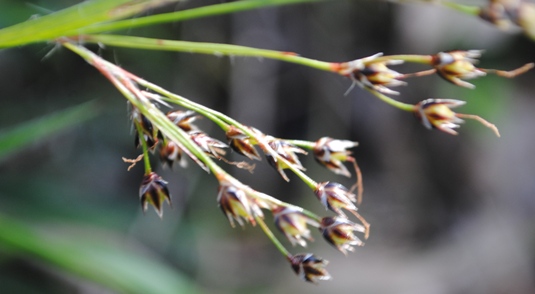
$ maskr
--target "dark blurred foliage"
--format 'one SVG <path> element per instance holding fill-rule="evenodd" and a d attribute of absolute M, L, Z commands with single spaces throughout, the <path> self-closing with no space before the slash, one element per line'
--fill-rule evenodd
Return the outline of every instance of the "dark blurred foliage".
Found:
<path fill-rule="evenodd" d="M 498 125 L 503 137 L 499 138 L 475 121 L 466 122 L 457 137 L 425 129 L 413 116 L 389 107 L 358 87 L 344 96 L 351 82 L 335 75 L 297 65 L 253 58 L 222 57 L 89 46 L 103 57 L 178 94 L 228 114 L 238 120 L 277 137 L 311 140 L 324 136 L 360 141 L 354 153 L 364 174 L 365 195 L 360 211 L 371 224 L 372 234 L 366 245 L 345 258 L 315 234 L 316 242 L 306 249 L 294 248 L 293 253 L 312 251 L 331 262 L 327 268 L 335 280 L 315 286 L 300 281 L 258 228 L 232 229 L 216 204 L 217 181 L 190 162 L 188 169 L 164 170 L 154 161 L 159 173 L 169 182 L 174 208 L 165 207 L 162 221 L 150 209 L 144 216 L 139 205 L 138 191 L 143 172 L 141 164 L 128 173 L 121 157 L 134 158 L 141 152 L 135 148 L 125 100 L 98 72 L 70 52 L 51 44 L 39 44 L 0 51 L 1 129 L 95 98 L 103 111 L 96 119 L 30 146 L 0 163 L 0 213 L 30 223 L 98 227 L 139 245 L 190 278 L 207 293 L 535 293 L 535 160 L 534 71 L 512 80 L 490 76 L 474 81 L 477 90 L 459 89 L 435 76 L 410 80 L 397 99 L 411 104 L 427 98 L 453 98 L 469 102 L 457 111 L 477 114 Z M 511 69 L 535 60 L 535 44 L 521 35 L 502 32 L 474 18 L 428 4 L 403 4 L 380 1 L 339 0 L 246 12 L 125 31 L 124 34 L 184 40 L 227 43 L 296 52 L 304 56 L 324 61 L 346 61 L 382 52 L 386 54 L 428 54 L 455 49 L 486 49 L 480 63 L 481 67 Z M 25 257 L 12 258 L 7 255 L 0 259 L 0 293 L 107 293 L 102 287 L 75 279 L 71 275 Z M 226 167 L 247 185 L 286 201 L 323 214 L 323 209 L 310 190 L 293 175 L 287 184 L 263 160 L 252 175 L 232 167 Z M 55 10 L 78 1 L 27 1 L 31 2 L 0 0 L 0 20 L 3 27 L 42 13 L 35 6 Z M 317 164 L 309 157 L 302 159 L 309 175 L 318 181 L 335 180 L 351 186 L 352 180 L 338 177 Z M 223 140 L 225 135 L 205 118 L 199 125 L 212 136 Z M 214 4 L 222 1 L 190 1 L 166 8 L 173 10 Z M 420 68 L 405 64 L 400 71 Z"/>

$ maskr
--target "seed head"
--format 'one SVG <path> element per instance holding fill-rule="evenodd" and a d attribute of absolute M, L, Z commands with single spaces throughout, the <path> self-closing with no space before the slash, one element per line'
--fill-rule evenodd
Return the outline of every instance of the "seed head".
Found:
<path fill-rule="evenodd" d="M 459 124 L 465 121 L 460 118 L 472 119 L 478 121 L 495 132 L 498 137 L 500 136 L 499 132 L 496 126 L 493 124 L 476 115 L 455 113 L 451 109 L 465 104 L 465 102 L 463 101 L 451 99 L 429 99 L 422 101 L 415 105 L 413 112 L 426 128 L 430 129 L 435 128 L 447 133 L 454 135 L 458 134 L 454 129 L 459 127 Z"/>
<path fill-rule="evenodd" d="M 486 72 L 474 66 L 483 51 L 479 50 L 470 50 L 466 51 L 456 50 L 457 51 L 441 52 L 433 56 L 433 65 L 439 75 L 446 80 L 456 85 L 472 89 L 476 87 L 462 79 L 473 79 L 481 76 L 485 76 Z"/>
<path fill-rule="evenodd" d="M 154 172 L 152 172 L 144 176 L 139 192 L 142 208 L 144 213 L 148 208 L 148 204 L 152 205 L 161 219 L 163 214 L 162 205 L 166 200 L 171 206 L 171 201 L 169 192 L 167 186 L 167 182 Z"/>
<path fill-rule="evenodd" d="M 310 253 L 304 254 L 297 254 L 293 256 L 289 256 L 288 259 L 291 264 L 293 271 L 304 280 L 310 282 L 315 283 L 319 280 L 330 280 L 331 277 L 324 267 L 328 264 L 328 261 L 317 257 Z"/>
<path fill-rule="evenodd" d="M 355 236 L 354 232 L 358 232 L 365 233 L 366 230 L 364 226 L 352 222 L 345 218 L 337 217 L 324 217 L 321 222 L 320 230 L 325 240 L 335 247 L 346 256 L 348 251 L 352 251 L 355 249 L 351 246 L 363 246 L 364 244 L 360 239 Z"/>
<path fill-rule="evenodd" d="M 296 153 L 307 154 L 307 152 L 302 149 L 295 146 L 285 141 L 269 137 L 268 139 L 269 145 L 278 155 L 285 159 L 296 168 L 301 170 L 305 170 L 299 160 Z M 279 173 L 287 182 L 289 179 L 283 170 L 290 167 L 284 162 L 275 158 L 275 157 L 268 153 L 266 153 L 266 157 L 268 161 Z"/>
<path fill-rule="evenodd" d="M 348 177 L 352 176 L 342 162 L 344 162 L 352 159 L 351 155 L 351 151 L 346 149 L 358 146 L 358 143 L 346 140 L 338 140 L 328 137 L 323 137 L 316 141 L 313 150 L 314 156 L 317 161 L 335 173 Z"/>
<path fill-rule="evenodd" d="M 183 152 L 181 148 L 174 141 L 170 140 L 164 140 L 164 143 L 160 147 L 160 159 L 165 166 L 166 163 L 169 167 L 173 167 L 174 162 L 178 162 L 181 167 L 185 167 L 187 164 L 187 162 L 183 156 Z"/>
<path fill-rule="evenodd" d="M 352 203 L 356 201 L 356 195 L 350 192 L 347 188 L 342 185 L 338 183 L 327 182 L 323 182 L 318 184 L 315 190 L 315 193 L 318 198 L 325 207 L 341 216 L 346 217 L 342 209 L 348 210 L 354 214 L 358 210 L 354 203 Z"/>
<path fill-rule="evenodd" d="M 209 136 L 203 132 L 199 131 L 192 131 L 188 134 L 190 134 L 192 140 L 207 154 L 211 157 L 218 159 L 222 159 L 222 156 L 226 154 L 226 151 L 221 148 L 228 148 L 228 145 L 220 141 Z"/>
<path fill-rule="evenodd" d="M 230 147 L 235 151 L 244 156 L 252 160 L 262 160 L 256 149 L 252 143 L 250 138 L 237 128 L 232 126 L 227 130 L 226 134 Z"/>
<path fill-rule="evenodd" d="M 194 125 L 191 123 L 194 122 L 199 117 L 195 112 L 190 110 L 186 111 L 179 110 L 175 110 L 167 113 L 167 117 L 176 125 L 186 132 L 195 131 L 199 129 Z"/>
<path fill-rule="evenodd" d="M 305 238 L 311 241 L 314 239 L 310 236 L 310 231 L 307 227 L 307 224 L 317 227 L 320 225 L 317 222 L 304 214 L 301 209 L 293 207 L 288 207 L 278 206 L 272 210 L 274 217 L 274 221 L 277 228 L 286 236 L 293 246 L 298 244 L 306 248 L 306 242 Z"/>
<path fill-rule="evenodd" d="M 250 199 L 244 190 L 237 187 L 227 182 L 222 182 L 219 188 L 217 199 L 219 206 L 228 219 L 232 227 L 235 227 L 234 220 L 238 222 L 240 226 L 244 226 L 243 219 L 249 222 L 254 226 L 256 223 L 255 218 L 256 216 L 263 217 L 263 214 L 259 206 L 254 199 Z"/>

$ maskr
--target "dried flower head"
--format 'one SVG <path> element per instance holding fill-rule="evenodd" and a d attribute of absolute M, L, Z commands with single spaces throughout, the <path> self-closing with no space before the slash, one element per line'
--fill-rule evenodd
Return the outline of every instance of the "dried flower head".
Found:
<path fill-rule="evenodd" d="M 483 51 L 479 50 L 467 50 L 469 51 L 455 50 L 457 51 L 441 52 L 433 56 L 433 65 L 439 75 L 446 80 L 456 85 L 472 89 L 476 87 L 474 85 L 462 80 L 463 79 L 473 79 L 481 76 L 485 76 L 486 72 L 474 66 Z"/>
<path fill-rule="evenodd" d="M 167 116 L 175 125 L 179 127 L 183 130 L 187 132 L 199 130 L 198 129 L 195 125 L 191 124 L 199 117 L 195 112 L 190 110 L 186 111 L 179 110 L 175 110 L 167 113 Z"/>
<path fill-rule="evenodd" d="M 428 99 L 423 101 L 422 101 L 415 105 L 414 112 L 415 116 L 419 119 L 426 128 L 430 129 L 435 128 L 447 133 L 454 135 L 458 134 L 454 129 L 459 127 L 459 124 L 465 121 L 461 118 L 473 119 L 478 121 L 495 132 L 498 137 L 500 136 L 499 132 L 495 125 L 490 123 L 482 118 L 475 115 L 455 113 L 451 109 L 465 104 L 465 102 L 463 101 L 451 99 Z"/>
<path fill-rule="evenodd" d="M 162 205 L 166 200 L 171 206 L 171 201 L 169 192 L 167 186 L 167 182 L 163 180 L 160 176 L 153 172 L 152 172 L 144 176 L 139 192 L 140 198 L 141 203 L 143 212 L 147 210 L 149 204 L 153 206 L 161 219 L 163 214 Z"/>
<path fill-rule="evenodd" d="M 227 139 L 228 139 L 230 147 L 235 151 L 242 155 L 247 157 L 250 159 L 261 160 L 261 158 L 253 144 L 251 139 L 239 129 L 233 126 L 231 126 L 226 132 Z"/>
<path fill-rule="evenodd" d="M 358 232 L 365 233 L 366 230 L 364 226 L 352 222 L 345 218 L 337 217 L 324 217 L 321 222 L 320 230 L 325 240 L 335 247 L 344 254 L 347 255 L 347 251 L 352 251 L 355 249 L 351 246 L 363 246 L 364 244 L 360 239 L 355 236 L 354 232 Z"/>
<path fill-rule="evenodd" d="M 350 173 L 344 165 L 343 162 L 354 159 L 350 156 L 352 152 L 346 149 L 352 148 L 358 146 L 358 142 L 354 142 L 346 140 L 338 140 L 328 137 L 323 137 L 315 142 L 313 149 L 314 156 L 317 161 L 335 173 L 348 177 L 352 177 Z"/>
<path fill-rule="evenodd" d="M 305 170 L 298 158 L 296 153 L 307 154 L 307 152 L 302 149 L 295 146 L 285 141 L 281 140 L 268 136 L 267 139 L 269 145 L 274 151 L 276 153 L 287 161 L 296 168 L 301 170 Z M 268 161 L 279 173 L 287 182 L 289 179 L 283 170 L 290 167 L 283 161 L 278 160 L 272 155 L 270 153 L 266 153 L 266 157 Z"/>
<path fill-rule="evenodd" d="M 306 248 L 306 242 L 305 238 L 313 242 L 313 239 L 310 235 L 310 231 L 307 227 L 307 225 L 318 227 L 320 225 L 315 220 L 305 215 L 300 208 L 293 207 L 289 207 L 277 206 L 272 210 L 276 227 L 286 236 L 293 246 L 298 244 Z"/>
<path fill-rule="evenodd" d="M 208 155 L 217 159 L 221 159 L 223 155 L 227 152 L 221 148 L 228 148 L 228 145 L 220 141 L 209 136 L 203 132 L 199 131 L 192 131 L 189 133 L 192 140 Z"/>
<path fill-rule="evenodd" d="M 228 219 L 232 227 L 235 227 L 234 220 L 238 222 L 240 226 L 244 226 L 242 218 L 254 225 L 256 225 L 255 217 L 263 217 L 263 214 L 259 206 L 254 199 L 250 199 L 244 190 L 227 182 L 222 182 L 219 187 L 217 199 L 219 206 Z"/>
<path fill-rule="evenodd" d="M 297 254 L 293 256 L 289 256 L 288 259 L 291 264 L 292 268 L 296 274 L 306 281 L 314 283 L 318 280 L 330 280 L 331 277 L 324 267 L 328 264 L 328 261 L 322 259 L 314 256 L 313 254 L 308 253 L 306 254 Z"/>

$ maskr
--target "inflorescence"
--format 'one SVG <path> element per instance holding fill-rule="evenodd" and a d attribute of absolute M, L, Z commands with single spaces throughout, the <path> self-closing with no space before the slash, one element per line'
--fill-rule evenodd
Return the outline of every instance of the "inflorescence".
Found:
<path fill-rule="evenodd" d="M 361 171 L 350 150 L 357 146 L 357 142 L 324 137 L 313 141 L 291 140 L 278 138 L 253 127 L 244 125 L 223 114 L 168 91 L 104 60 L 83 47 L 63 38 L 60 43 L 81 56 L 108 78 L 127 99 L 131 108 L 131 119 L 136 132 L 135 145 L 142 149 L 142 155 L 135 160 L 124 160 L 134 164 L 143 160 L 145 172 L 139 192 L 141 206 L 144 213 L 151 205 L 162 218 L 164 202 L 171 204 L 171 197 L 166 182 L 152 170 L 148 153 L 156 153 L 164 165 L 186 167 L 189 158 L 207 172 L 212 173 L 219 183 L 218 191 L 214 195 L 221 210 L 232 226 L 258 225 L 288 261 L 294 271 L 306 281 L 329 280 L 332 276 L 324 269 L 328 262 L 310 253 L 291 254 L 264 222 L 264 212 L 272 213 L 275 226 L 292 246 L 306 247 L 307 242 L 314 240 L 311 228 L 317 228 L 325 241 L 344 254 L 353 251 L 355 246 L 362 246 L 369 235 L 370 225 L 357 211 L 362 199 L 363 188 Z M 492 73 L 506 77 L 513 77 L 532 68 L 532 63 L 510 72 L 475 67 L 476 63 L 482 52 L 478 50 L 458 50 L 429 55 L 400 55 L 384 56 L 380 54 L 344 63 L 329 63 L 329 70 L 343 76 L 388 104 L 402 110 L 410 112 L 428 129 L 436 129 L 451 134 L 457 134 L 456 130 L 465 119 L 474 119 L 493 130 L 499 136 L 497 127 L 478 116 L 453 112 L 453 108 L 461 106 L 466 102 L 460 100 L 429 98 L 415 104 L 409 104 L 397 101 L 388 96 L 400 94 L 390 88 L 407 85 L 406 78 L 436 74 L 452 84 L 471 89 L 475 86 L 465 81 Z M 246 162 L 231 162 L 226 158 L 229 148 L 249 160 L 262 161 L 262 154 L 286 182 L 290 180 L 285 172 L 292 172 L 307 185 L 326 210 L 333 212 L 335 216 L 320 216 L 301 207 L 287 203 L 247 186 L 221 168 L 219 161 L 252 170 L 253 165 Z M 317 182 L 307 176 L 298 156 L 312 154 L 316 161 L 338 175 L 352 177 L 347 165 L 351 166 L 356 176 L 356 182 L 350 189 L 336 182 Z M 228 142 L 215 139 L 195 125 L 195 121 L 202 117 L 208 119 L 218 125 L 225 134 Z M 428 65 L 428 69 L 413 73 L 399 73 L 389 67 L 407 62 Z M 176 105 L 181 107 L 165 113 L 160 109 Z M 349 217 L 356 217 L 355 223 Z"/>

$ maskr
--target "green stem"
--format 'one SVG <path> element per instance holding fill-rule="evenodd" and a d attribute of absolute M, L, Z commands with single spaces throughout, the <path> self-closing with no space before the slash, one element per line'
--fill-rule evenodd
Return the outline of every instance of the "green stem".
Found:
<path fill-rule="evenodd" d="M 238 1 L 207 6 L 180 11 L 136 18 L 132 19 L 98 24 L 74 31 L 73 30 L 71 35 L 95 33 L 114 31 L 124 29 L 128 29 L 164 23 L 176 22 L 210 16 L 226 14 L 255 9 L 257 8 L 293 4 L 308 2 L 315 2 L 323 0 L 250 0 L 248 1 Z"/>
<path fill-rule="evenodd" d="M 430 55 L 419 55 L 407 54 L 404 54 L 400 55 L 391 55 L 381 56 L 374 59 L 373 58 L 373 62 L 384 62 L 392 60 L 401 60 L 406 62 L 417 63 L 425 64 L 430 65 L 432 62 L 432 56 Z"/>
<path fill-rule="evenodd" d="M 317 142 L 306 141 L 302 140 L 298 140 L 284 139 L 284 141 L 296 146 L 309 150 L 311 150 L 315 147 L 316 143 Z"/>
<path fill-rule="evenodd" d="M 413 112 L 414 110 L 414 105 L 401 102 L 400 102 L 389 97 L 375 90 L 367 88 L 364 88 L 384 102 L 392 106 L 404 111 Z"/>
<path fill-rule="evenodd" d="M 333 71 L 333 64 L 329 62 L 324 62 L 299 56 L 295 53 L 261 49 L 243 46 L 215 43 L 193 42 L 137 37 L 117 35 L 82 35 L 72 38 L 83 42 L 100 44 L 108 46 L 151 50 L 170 51 L 205 54 L 220 56 L 225 56 L 260 57 L 278 60 L 302 65 L 326 71 Z"/>
<path fill-rule="evenodd" d="M 291 255 L 290 253 L 274 235 L 271 230 L 267 226 L 262 218 L 256 215 L 255 219 L 264 232 L 276 247 L 283 255 L 287 257 Z"/>
<path fill-rule="evenodd" d="M 141 142 L 143 153 L 143 157 L 145 169 L 145 175 L 146 175 L 150 174 L 152 170 L 151 168 L 149 156 L 147 143 L 145 139 L 144 138 L 144 133 L 141 126 L 139 122 L 135 121 L 134 122 L 135 126 L 138 133 L 138 137 L 140 142 Z"/>
<path fill-rule="evenodd" d="M 452 9 L 465 14 L 474 16 L 478 16 L 481 11 L 481 7 L 465 5 L 447 1 L 439 1 L 440 4 L 444 5 L 444 6 Z"/>
<path fill-rule="evenodd" d="M 218 178 L 222 175 L 228 174 L 220 167 L 206 154 L 202 150 L 199 146 L 192 141 L 188 134 L 174 124 L 151 102 L 132 84 L 130 79 L 126 77 L 126 72 L 120 68 L 104 60 L 85 48 L 65 41 L 62 45 L 79 55 L 95 67 L 114 84 L 119 91 L 129 100 L 131 104 L 139 110 L 141 114 L 148 118 L 155 127 L 172 140 L 183 145 L 188 151 L 192 153 L 192 159 L 197 159 L 206 165 L 211 172 Z"/>

